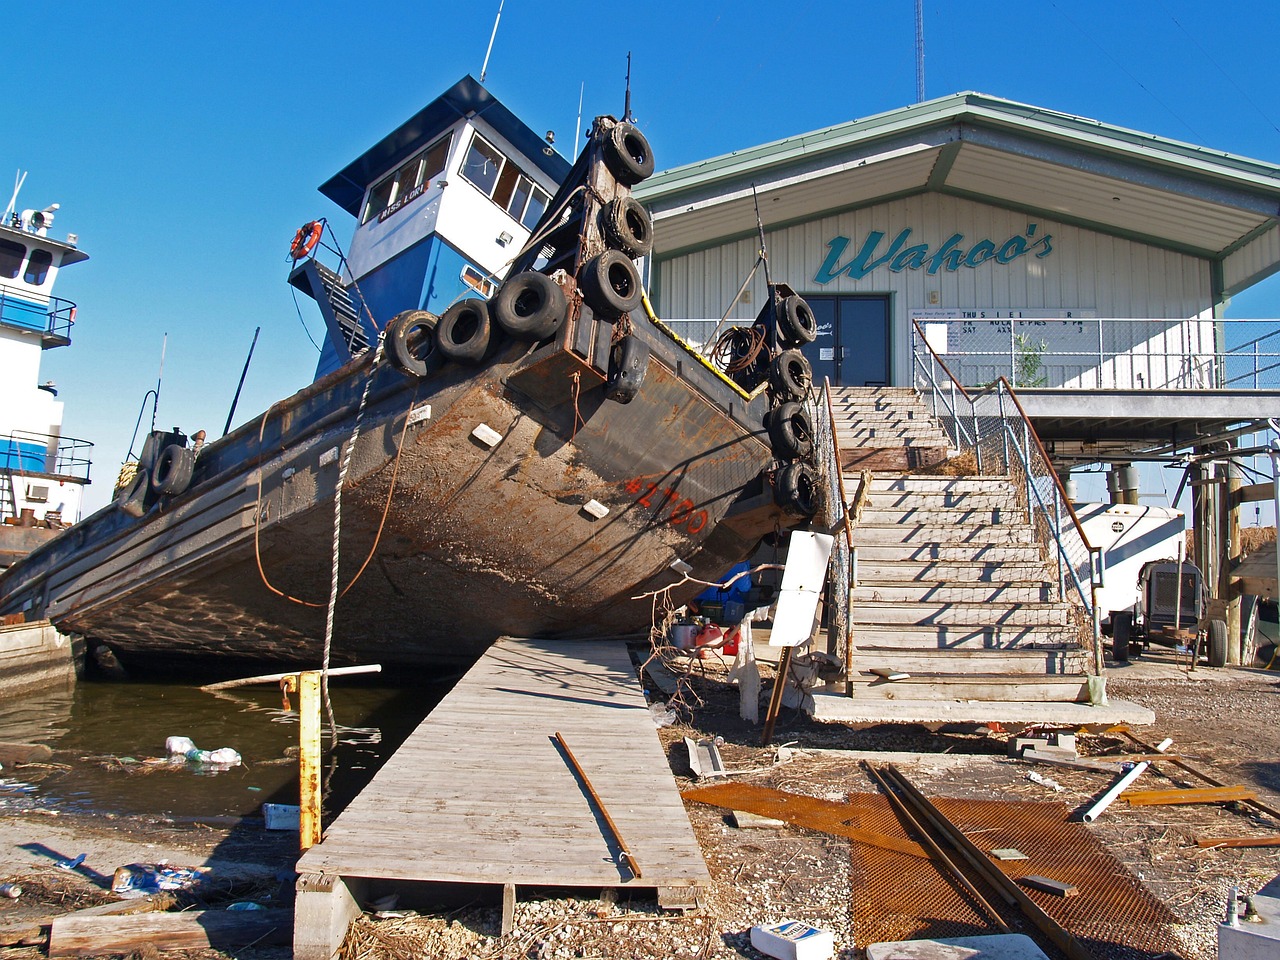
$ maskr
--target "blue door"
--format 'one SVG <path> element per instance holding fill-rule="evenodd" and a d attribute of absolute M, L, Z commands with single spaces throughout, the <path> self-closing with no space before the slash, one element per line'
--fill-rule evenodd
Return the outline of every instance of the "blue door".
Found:
<path fill-rule="evenodd" d="M 888 296 L 806 296 L 817 322 L 817 337 L 803 351 L 812 364 L 816 384 L 829 377 L 833 386 L 886 386 L 889 378 L 889 346 L 890 326 Z"/>

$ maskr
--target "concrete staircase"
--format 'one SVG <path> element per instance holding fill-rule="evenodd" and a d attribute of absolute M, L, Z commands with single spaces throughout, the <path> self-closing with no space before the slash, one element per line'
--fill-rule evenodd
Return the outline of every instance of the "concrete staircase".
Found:
<path fill-rule="evenodd" d="M 1086 622 L 1080 605 L 1058 599 L 1056 575 L 1050 567 L 1009 477 L 928 475 L 914 472 L 948 457 L 947 439 L 913 390 L 897 388 L 858 388 L 832 392 L 847 495 L 855 496 L 864 471 L 870 471 L 870 493 L 854 528 L 856 563 L 851 600 L 854 640 L 852 699 L 841 690 L 815 697 L 815 716 L 833 719 L 1026 719 L 1089 702 Z"/>

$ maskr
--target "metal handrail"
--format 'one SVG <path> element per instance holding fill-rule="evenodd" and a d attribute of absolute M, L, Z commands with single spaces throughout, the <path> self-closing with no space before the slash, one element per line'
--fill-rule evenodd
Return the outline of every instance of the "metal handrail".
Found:
<path fill-rule="evenodd" d="M 848 499 L 845 488 L 829 378 L 824 380 L 821 402 L 816 405 L 815 430 L 818 449 L 824 451 L 820 471 L 826 492 L 825 505 L 827 527 L 833 532 L 839 530 L 843 535 L 837 535 L 830 562 L 831 595 L 834 599 L 835 615 L 831 618 L 832 626 L 840 631 L 837 652 L 842 655 L 847 678 L 852 676 L 853 637 L 853 622 L 850 597 L 855 578 L 856 556 Z"/>
<path fill-rule="evenodd" d="M 75 438 L 53 435 L 31 431 L 15 430 L 0 435 L 0 443 L 4 448 L 0 453 L 0 472 L 20 475 L 37 474 L 71 480 L 89 482 L 92 461 L 88 455 L 93 446 L 91 442 Z M 24 466 L 22 444 L 41 447 L 45 452 L 41 455 L 46 468 L 52 463 L 53 469 L 33 470 Z"/>
<path fill-rule="evenodd" d="M 3 318 L 6 307 L 15 304 L 28 311 L 33 307 L 42 308 L 45 315 L 45 327 L 43 333 L 45 337 L 70 342 L 71 329 L 74 324 L 77 308 L 74 302 L 57 297 L 37 298 L 17 288 L 0 284 L 0 318 Z"/>

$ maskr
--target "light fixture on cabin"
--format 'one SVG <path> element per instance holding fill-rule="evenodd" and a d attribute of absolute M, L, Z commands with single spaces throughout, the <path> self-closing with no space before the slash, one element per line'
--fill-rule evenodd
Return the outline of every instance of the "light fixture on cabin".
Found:
<path fill-rule="evenodd" d="M 505 246 L 513 240 L 513 236 L 507 231 L 502 231 L 495 240 L 501 246 Z"/>
<path fill-rule="evenodd" d="M 548 130 L 545 136 L 545 138 L 547 145 L 543 149 L 544 154 L 548 156 L 554 156 L 555 154 L 554 146 L 555 138 L 554 131 Z"/>

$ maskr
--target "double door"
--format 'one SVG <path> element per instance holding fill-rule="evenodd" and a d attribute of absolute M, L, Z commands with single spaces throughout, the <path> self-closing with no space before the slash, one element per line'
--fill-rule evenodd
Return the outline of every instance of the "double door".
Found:
<path fill-rule="evenodd" d="M 833 386 L 882 386 L 888 384 L 890 357 L 890 323 L 889 300 L 887 296 L 805 296 L 806 300 L 813 311 L 817 325 L 817 337 L 802 350 L 812 364 L 815 383 L 819 384 L 828 377 Z"/>

